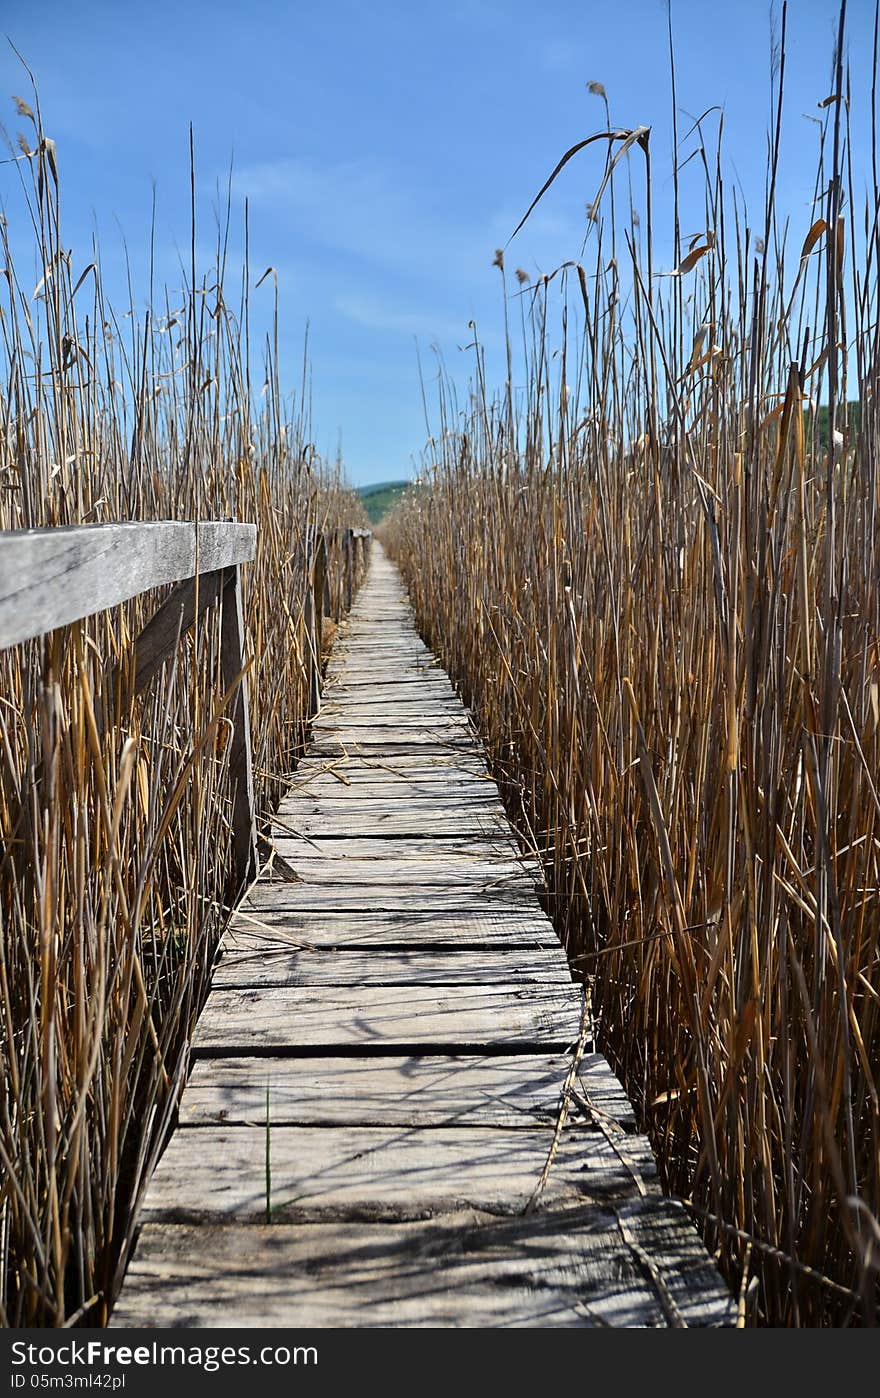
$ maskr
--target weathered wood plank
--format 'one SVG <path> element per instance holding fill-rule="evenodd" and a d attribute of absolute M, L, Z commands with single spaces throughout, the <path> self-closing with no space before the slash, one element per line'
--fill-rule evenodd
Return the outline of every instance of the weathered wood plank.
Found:
<path fill-rule="evenodd" d="M 302 885 L 320 895 L 335 895 L 349 889 L 376 890 L 376 896 L 383 897 L 390 883 L 398 896 L 409 890 L 414 901 L 419 901 L 420 891 L 449 889 L 459 896 L 467 890 L 473 890 L 475 894 L 535 890 L 537 876 L 516 860 L 431 859 L 427 856 L 421 859 L 325 859 L 306 853 L 307 846 L 304 841 L 280 837 L 276 833 L 272 843 L 281 856 L 291 864 Z M 361 895 L 365 903 L 369 901 L 370 895 L 366 891 Z"/>
<path fill-rule="evenodd" d="M 301 812 L 292 817 L 276 816 L 276 822 L 287 833 L 295 833 L 306 841 L 315 838 L 341 839 L 371 837 L 390 846 L 394 840 L 421 840 L 424 844 L 436 839 L 463 836 L 476 842 L 488 838 L 504 838 L 506 833 L 503 817 L 496 813 L 465 810 L 456 817 L 452 812 L 438 812 L 432 809 L 401 811 L 382 810 L 350 812 L 346 809 L 334 811 L 332 807 L 324 806 L 316 814 Z M 518 850 L 511 846 L 511 853 L 519 854 Z"/>
<path fill-rule="evenodd" d="M 472 754 L 480 753 L 467 720 L 441 721 L 436 719 L 411 717 L 390 723 L 380 719 L 351 720 L 330 715 L 322 722 L 312 725 L 312 739 L 318 744 L 329 739 L 352 743 L 365 742 L 373 746 L 387 742 L 427 742 L 431 744 L 466 745 Z"/>
<path fill-rule="evenodd" d="M 361 729 L 356 737 L 350 730 L 340 735 L 319 735 L 310 747 L 313 755 L 332 759 L 349 758 L 357 755 L 374 759 L 411 755 L 442 756 L 453 751 L 466 753 L 473 748 L 472 740 L 464 735 L 459 738 L 450 735 L 438 738 L 429 734 L 423 735 L 416 733 L 413 737 L 377 740 Z"/>
<path fill-rule="evenodd" d="M 0 531 L 0 647 L 13 645 L 119 604 L 146 590 L 252 560 L 255 550 L 256 526 L 231 522 L 128 522 L 34 530 Z"/>
<path fill-rule="evenodd" d="M 432 912 L 404 907 L 395 910 L 369 911 L 361 903 L 348 910 L 301 911 L 290 898 L 290 885 L 259 882 L 252 896 L 232 916 L 229 935 L 235 935 L 235 944 L 241 948 L 270 949 L 284 939 L 292 945 L 319 948 L 363 947 L 444 948 L 559 948 L 559 943 L 551 923 L 532 905 L 520 911 L 496 913 L 480 899 L 461 911 L 449 908 L 447 899 Z"/>
<path fill-rule="evenodd" d="M 564 986 L 572 982 L 564 958 L 557 949 L 519 951 L 503 950 L 485 951 L 449 950 L 437 953 L 423 949 L 377 951 L 349 950 L 317 951 L 285 945 L 246 949 L 236 944 L 234 932 L 224 940 L 225 951 L 213 969 L 213 986 L 229 989 L 275 986 L 330 987 L 500 985 L 514 986 L 532 983 Z"/>
<path fill-rule="evenodd" d="M 447 756 L 376 759 L 352 757 L 327 761 L 309 755 L 296 769 L 294 786 L 288 800 L 296 799 L 301 792 L 309 792 L 321 783 L 334 795 L 341 796 L 352 786 L 369 787 L 376 798 L 396 794 L 402 795 L 423 793 L 437 799 L 449 799 L 454 790 L 465 796 L 479 796 L 496 803 L 498 799 L 497 788 L 483 763 L 475 757 L 462 755 L 456 760 Z"/>
<path fill-rule="evenodd" d="M 346 715 L 325 714 L 312 722 L 312 733 L 315 740 L 332 734 L 343 740 L 359 741 L 364 737 L 373 742 L 399 738 L 408 741 L 418 737 L 428 738 L 433 742 L 444 741 L 448 738 L 458 741 L 462 736 L 473 737 L 469 722 L 464 713 L 445 719 L 422 714 L 395 716 L 390 722 L 385 715 L 359 717 Z"/>
<path fill-rule="evenodd" d="M 352 665 L 352 673 L 357 673 L 357 662 L 379 670 L 385 667 L 392 671 L 400 666 L 419 667 L 429 670 L 434 667 L 434 657 L 422 642 L 409 642 L 400 637 L 387 642 L 371 641 L 350 642 L 343 636 L 339 636 L 338 649 L 334 646 L 334 661 L 333 668 L 334 674 L 342 664 Z"/>
<path fill-rule="evenodd" d="M 457 693 L 445 673 L 436 669 L 419 676 L 402 677 L 398 669 L 381 679 L 374 678 L 372 672 L 363 681 L 358 681 L 344 668 L 328 671 L 332 677 L 328 679 L 324 692 L 325 697 L 329 702 L 346 697 L 361 697 L 368 696 L 376 702 L 390 702 L 399 696 L 402 700 L 415 699 L 424 694 L 428 698 L 436 697 L 442 700 L 459 698 Z"/>
<path fill-rule="evenodd" d="M 393 887 L 386 884 L 318 884 L 301 879 L 291 880 L 285 875 L 273 877 L 272 866 L 268 863 L 260 896 L 268 900 L 262 906 L 269 906 L 268 895 L 281 890 L 281 895 L 275 906 L 316 914 L 324 911 L 386 913 L 476 914 L 482 912 L 528 917 L 535 911 L 533 887 L 524 885 L 520 887 L 509 884 L 484 887 L 476 883 L 466 887 L 445 883 Z"/>
<path fill-rule="evenodd" d="M 458 810 L 461 816 L 461 834 L 467 837 L 473 820 L 482 817 L 500 819 L 504 830 L 511 831 L 502 804 L 495 798 L 484 795 L 477 786 L 461 789 L 459 803 L 453 800 L 454 793 L 444 790 L 443 783 L 418 783 L 390 781 L 376 788 L 374 795 L 369 795 L 369 784 L 358 779 L 346 784 L 339 776 L 324 772 L 305 784 L 279 806 L 278 816 L 295 823 L 298 818 L 325 813 L 339 817 L 349 811 L 354 819 L 368 818 L 373 814 L 386 814 L 397 819 L 432 814 L 450 819 Z M 359 788 L 361 794 L 355 798 L 353 787 Z"/>
<path fill-rule="evenodd" d="M 181 1104 L 180 1118 L 183 1125 L 265 1125 L 269 1085 L 269 1118 L 272 1125 L 487 1126 L 530 1129 L 537 1124 L 555 1124 L 570 1061 L 567 1055 L 487 1056 L 424 1055 L 403 1057 L 339 1058 L 237 1058 L 197 1060 Z M 585 1053 L 578 1071 L 578 1089 L 614 1136 L 635 1131 L 635 1120 L 629 1100 L 601 1054 Z M 569 1119 L 590 1118 L 573 1102 Z"/>
<path fill-rule="evenodd" d="M 469 868 L 479 863 L 491 869 L 499 863 L 505 866 L 514 864 L 532 874 L 539 872 L 538 862 L 521 854 L 508 832 L 478 836 L 466 835 L 397 838 L 390 840 L 374 835 L 361 835 L 346 837 L 317 836 L 293 841 L 303 858 L 344 862 L 362 860 L 401 863 L 419 862 L 428 867 L 438 862 L 455 864 L 463 860 Z M 291 838 L 293 822 L 278 820 L 276 838 Z"/>
<path fill-rule="evenodd" d="M 446 713 L 461 705 L 461 700 L 449 684 L 442 682 L 435 677 L 426 676 L 407 683 L 401 681 L 357 684 L 335 682 L 326 685 L 321 698 L 324 706 L 346 706 L 354 708 L 367 706 L 375 709 L 404 708 L 421 704 L 436 705 Z"/>
<path fill-rule="evenodd" d="M 736 1310 L 682 1210 L 669 1201 L 652 1199 L 648 1206 L 633 1201 L 613 1209 L 595 1205 L 517 1218 L 475 1218 L 473 1214 L 448 1215 L 432 1223 L 226 1226 L 148 1225 L 143 1231 L 125 1291 L 111 1321 L 112 1326 L 375 1327 L 667 1327 L 671 1310 L 688 1327 L 733 1326 Z"/>
<path fill-rule="evenodd" d="M 342 802 L 353 812 L 385 808 L 405 817 L 411 805 L 433 808 L 439 814 L 450 814 L 457 806 L 454 800 L 457 791 L 463 813 L 483 811 L 496 814 L 504 810 L 496 790 L 478 775 L 462 773 L 455 791 L 449 789 L 449 780 L 442 776 L 435 778 L 428 774 L 409 777 L 393 770 L 375 773 L 375 781 L 370 781 L 368 767 L 336 766 L 331 762 L 326 767 L 315 765 L 310 774 L 285 799 L 278 808 L 285 816 L 302 813 L 328 803 L 333 809 Z"/>
<path fill-rule="evenodd" d="M 502 820 L 502 830 L 498 837 L 514 841 L 501 801 L 484 795 L 477 789 L 461 791 L 457 802 L 453 792 L 444 791 L 441 786 L 435 786 L 433 796 L 429 786 L 410 786 L 390 784 L 367 796 L 363 783 L 357 796 L 335 777 L 325 775 L 290 798 L 278 808 L 279 819 L 295 821 L 298 817 L 312 817 L 324 814 L 340 819 L 349 814 L 354 821 L 381 815 L 397 818 L 439 816 L 447 819 L 457 812 L 461 815 L 461 839 L 470 838 L 469 826 L 473 819 L 481 817 Z"/>
<path fill-rule="evenodd" d="M 537 1123 L 554 1123 L 570 1061 L 564 1054 L 529 1056 L 423 1056 L 370 1058 L 253 1059 L 249 1058 L 199 1060 L 195 1065 L 181 1105 L 181 1122 L 187 1126 L 265 1124 L 267 1117 L 267 1084 L 269 1088 L 269 1116 L 273 1125 L 352 1125 L 409 1126 L 472 1125 L 529 1129 Z M 606 1090 L 602 1100 L 607 1103 L 612 1099 Z"/>
<path fill-rule="evenodd" d="M 341 724 L 357 727 L 394 727 L 421 724 L 428 727 L 467 726 L 470 721 L 459 700 L 429 699 L 394 703 L 393 708 L 384 703 L 323 703 L 319 715 L 313 720 L 312 729 Z"/>
<path fill-rule="evenodd" d="M 349 655 L 328 666 L 328 680 L 332 680 L 341 673 L 343 664 L 345 677 L 352 683 L 370 684 L 375 681 L 376 685 L 394 680 L 404 680 L 409 682 L 434 675 L 437 667 L 436 660 L 420 654 L 407 654 L 395 656 L 372 655 L 366 648 L 361 656 Z"/>
<path fill-rule="evenodd" d="M 460 811 L 467 820 L 471 814 L 503 816 L 504 809 L 499 799 L 488 796 L 478 789 L 453 792 L 434 787 L 409 784 L 408 789 L 400 790 L 401 784 L 390 784 L 373 794 L 359 794 L 356 799 L 344 792 L 344 785 L 336 778 L 326 777 L 300 789 L 294 798 L 288 797 L 279 808 L 279 812 L 297 815 L 339 814 L 348 811 L 355 820 L 375 814 L 406 815 L 411 811 L 421 816 L 434 814 L 446 816 Z M 505 830 L 511 843 L 513 839 L 508 823 Z M 467 838 L 467 829 L 462 826 L 462 837 Z"/>
<path fill-rule="evenodd" d="M 327 1048 L 375 1052 L 444 1045 L 450 1049 L 525 1046 L 565 1049 L 579 1035 L 583 994 L 576 986 L 529 986 L 398 987 L 214 990 L 199 1021 L 194 1038 L 195 1053 L 294 1052 Z"/>
<path fill-rule="evenodd" d="M 538 1185 L 553 1137 L 552 1127 L 536 1125 L 532 1130 L 465 1127 L 420 1128 L 348 1127 L 272 1127 L 270 1135 L 271 1186 L 267 1192 L 265 1128 L 258 1126 L 177 1128 L 155 1173 L 142 1214 L 144 1222 L 264 1222 L 269 1207 L 274 1221 L 350 1219 L 407 1220 L 472 1208 L 494 1214 L 517 1214 L 525 1208 Z M 622 1203 L 649 1189 L 659 1194 L 653 1158 L 644 1137 L 621 1135 L 613 1146 L 602 1132 L 579 1126 L 564 1129 L 550 1175 L 540 1197 L 540 1208 L 550 1208 L 581 1203 Z"/>

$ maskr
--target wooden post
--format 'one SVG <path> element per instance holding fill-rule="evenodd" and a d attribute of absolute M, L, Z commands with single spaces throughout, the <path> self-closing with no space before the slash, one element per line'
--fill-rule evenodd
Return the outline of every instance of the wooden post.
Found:
<path fill-rule="evenodd" d="M 317 585 L 319 537 L 310 536 L 305 557 L 307 574 L 304 607 L 305 642 L 307 649 L 306 662 L 308 669 L 309 699 L 309 717 L 316 715 L 320 705 L 321 689 L 320 685 L 321 631 L 321 621 Z"/>
<path fill-rule="evenodd" d="M 226 570 L 218 569 L 178 583 L 138 636 L 134 644 L 135 663 L 132 692 L 137 695 L 147 686 L 176 647 L 179 638 L 186 634 L 212 605 L 216 603 L 225 584 Z M 111 672 L 111 684 L 115 684 L 118 666 Z"/>
<path fill-rule="evenodd" d="M 311 604 L 311 634 L 312 656 L 310 700 L 311 714 L 317 714 L 320 707 L 321 693 L 321 675 L 323 607 L 326 569 L 326 549 L 323 534 L 318 533 L 313 544 L 310 583 L 308 598 Z"/>
<path fill-rule="evenodd" d="M 333 609 L 330 582 L 329 553 L 326 533 L 322 532 L 321 537 L 322 547 L 323 579 L 321 604 L 323 608 L 322 616 L 333 618 Z"/>
<path fill-rule="evenodd" d="M 232 785 L 234 864 L 238 892 L 258 872 L 258 862 L 254 802 L 249 706 L 247 677 L 242 674 L 244 667 L 244 627 L 241 590 L 240 565 L 227 569 L 222 598 L 221 633 L 221 663 L 223 684 L 227 690 L 241 676 L 237 692 L 232 701 L 232 733 L 229 757 L 229 768 Z"/>
<path fill-rule="evenodd" d="M 316 615 L 319 619 L 319 628 L 322 619 L 325 614 L 325 603 L 327 595 L 327 554 L 325 538 L 323 532 L 318 534 L 315 549 L 315 558 L 313 584 L 313 592 Z"/>
<path fill-rule="evenodd" d="M 344 531 L 344 541 L 343 545 L 345 565 L 344 569 L 345 585 L 345 608 L 346 612 L 350 610 L 353 598 L 353 575 L 354 563 L 353 559 L 354 543 L 353 529 L 349 528 Z"/>

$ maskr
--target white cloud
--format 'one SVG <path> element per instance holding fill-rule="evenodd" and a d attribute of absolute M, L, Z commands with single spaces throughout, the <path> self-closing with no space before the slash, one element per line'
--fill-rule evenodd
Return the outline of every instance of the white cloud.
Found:
<path fill-rule="evenodd" d="M 385 297 L 358 292 L 339 296 L 335 300 L 335 308 L 350 320 L 367 328 L 415 337 L 427 343 L 436 338 L 465 342 L 470 334 L 466 316 L 458 321 L 446 312 L 436 312 L 415 306 L 397 307 Z"/>
<path fill-rule="evenodd" d="M 479 243 L 473 232 L 453 226 L 422 190 L 409 189 L 406 177 L 377 162 L 351 161 L 319 166 L 298 158 L 285 158 L 244 168 L 235 175 L 236 190 L 256 204 L 267 204 L 282 213 L 302 238 L 372 261 L 412 272 L 424 273 L 435 259 L 448 256 L 451 243 L 458 257 L 479 257 Z"/>
<path fill-rule="evenodd" d="M 283 158 L 241 168 L 233 178 L 238 193 L 273 211 L 296 237 L 393 271 L 424 283 L 486 289 L 491 286 L 491 263 L 494 252 L 510 235 L 530 197 L 524 190 L 521 209 L 513 203 L 465 220 L 452 216 L 420 171 L 396 170 L 382 163 L 357 160 L 321 165 L 298 158 Z M 561 213 L 549 202 L 535 211 L 506 260 L 527 259 L 526 266 L 550 270 L 566 258 L 578 255 L 584 227 L 567 213 Z"/>

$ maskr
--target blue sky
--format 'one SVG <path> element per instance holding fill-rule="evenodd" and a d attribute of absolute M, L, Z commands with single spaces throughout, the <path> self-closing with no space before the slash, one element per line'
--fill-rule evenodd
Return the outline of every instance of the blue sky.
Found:
<path fill-rule="evenodd" d="M 233 265 L 242 257 L 241 198 L 249 195 L 253 280 L 270 264 L 278 270 L 284 369 L 292 386 L 298 378 L 305 321 L 311 321 L 315 442 L 332 456 L 340 433 L 349 476 L 357 483 L 406 476 L 426 437 L 414 343 L 417 336 L 427 374 L 434 373 L 433 344 L 462 382 L 468 375 L 468 322 L 474 319 L 500 374 L 501 285 L 491 260 L 566 147 L 605 125 L 602 104 L 585 86 L 593 79 L 605 84 L 615 125 L 652 125 L 658 223 L 669 216 L 671 131 L 664 0 L 527 4 L 485 0 L 355 4 L 345 0 L 291 0 L 285 4 L 153 0 L 150 5 L 92 0 L 4 0 L 1 25 L 37 74 L 47 132 L 59 146 L 66 244 L 85 267 L 97 227 L 110 297 L 124 300 L 122 236 L 131 254 L 137 297 L 146 298 L 146 260 L 153 181 L 158 193 L 157 249 L 159 277 L 179 286 L 178 253 L 189 240 L 188 125 L 193 121 L 197 156 L 200 245 L 209 261 L 217 190 L 234 159 Z M 681 129 L 712 104 L 724 104 L 728 170 L 757 212 L 766 172 L 771 11 L 767 0 L 672 0 Z M 828 93 L 837 7 L 831 0 L 792 0 L 789 12 L 787 111 L 780 197 L 798 245 L 815 217 L 811 205 L 817 128 L 805 118 Z M 508 266 L 547 271 L 581 251 L 585 203 L 595 191 L 604 155 L 597 147 L 570 166 L 507 253 Z M 850 0 L 849 36 L 854 88 L 854 163 L 868 171 L 868 126 L 873 0 Z M 16 56 L 4 46 L 0 56 L 0 110 L 12 136 L 20 125 L 10 95 L 29 93 Z M 700 230 L 696 170 L 685 179 L 684 231 Z M 13 216 L 13 166 L 0 166 L 0 195 Z M 253 296 L 266 307 L 271 304 L 270 278 Z"/>

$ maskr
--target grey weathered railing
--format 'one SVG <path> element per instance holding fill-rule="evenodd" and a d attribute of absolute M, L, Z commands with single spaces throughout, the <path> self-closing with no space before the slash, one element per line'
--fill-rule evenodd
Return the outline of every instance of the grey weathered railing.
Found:
<path fill-rule="evenodd" d="M 341 548 L 343 563 L 342 572 L 335 589 L 330 589 L 329 574 L 325 574 L 327 581 L 325 592 L 325 612 L 337 621 L 351 608 L 359 572 L 366 564 L 369 546 L 372 535 L 370 530 L 361 528 L 341 528 L 324 532 L 325 549 L 336 543 Z"/>
<path fill-rule="evenodd" d="M 372 531 L 360 528 L 341 528 L 334 530 L 317 531 L 311 535 L 307 543 L 309 575 L 311 584 L 306 593 L 305 608 L 305 624 L 311 655 L 310 690 L 310 713 L 314 716 L 320 705 L 322 634 L 322 620 L 326 617 L 338 622 L 351 605 L 360 576 L 367 565 Z M 329 551 L 338 546 L 342 556 L 342 572 L 332 582 Z"/>
<path fill-rule="evenodd" d="M 178 640 L 214 602 L 221 605 L 221 674 L 226 690 L 239 683 L 233 702 L 229 766 L 233 793 L 232 822 L 235 873 L 239 887 L 255 874 L 258 866 L 248 696 L 244 656 L 244 632 L 239 565 L 255 558 L 256 526 L 235 522 L 128 522 L 36 530 L 0 531 L 0 649 L 20 643 L 115 606 L 158 586 L 177 584 L 134 643 L 134 690 L 140 692 L 172 652 Z"/>

